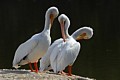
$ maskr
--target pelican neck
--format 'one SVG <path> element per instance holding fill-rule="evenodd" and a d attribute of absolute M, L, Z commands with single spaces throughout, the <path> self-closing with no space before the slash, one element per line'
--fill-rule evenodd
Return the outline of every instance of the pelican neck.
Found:
<path fill-rule="evenodd" d="M 68 21 L 67 20 L 64 28 L 65 28 L 65 34 L 67 38 L 70 37 L 70 36 L 68 32 L 69 26 L 70 26 Z"/>

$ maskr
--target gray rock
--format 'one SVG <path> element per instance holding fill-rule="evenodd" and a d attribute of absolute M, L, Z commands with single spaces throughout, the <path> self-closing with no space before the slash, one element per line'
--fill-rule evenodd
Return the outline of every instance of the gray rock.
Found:
<path fill-rule="evenodd" d="M 48 71 L 43 73 L 36 73 L 29 71 L 31 70 L 20 69 L 14 70 L 16 69 L 0 69 L 0 80 L 94 80 L 96 79 L 92 79 L 79 76 L 75 75 L 70 76 L 64 75 L 58 75 Z"/>

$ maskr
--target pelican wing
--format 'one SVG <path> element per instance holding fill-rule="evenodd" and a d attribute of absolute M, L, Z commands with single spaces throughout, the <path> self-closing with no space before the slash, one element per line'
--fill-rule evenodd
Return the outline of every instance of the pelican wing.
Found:
<path fill-rule="evenodd" d="M 78 42 L 72 45 L 68 44 L 65 44 L 62 48 L 61 52 L 58 51 L 57 55 L 58 54 L 56 58 L 57 59 L 52 62 L 51 63 L 52 67 L 54 70 L 54 72 L 56 72 L 64 70 L 66 66 L 67 67 L 69 65 L 73 64 L 77 57 L 80 49 L 80 45 Z M 64 46 L 65 46 L 65 47 L 64 48 Z"/>
<path fill-rule="evenodd" d="M 61 44 L 57 45 L 56 48 L 55 46 L 50 56 L 50 62 L 51 66 L 55 73 L 57 73 L 57 67 L 56 69 L 57 65 L 58 60 L 57 60 L 61 47 L 58 46 Z"/>
<path fill-rule="evenodd" d="M 25 57 L 31 52 L 32 52 L 32 51 L 38 44 L 38 40 L 36 39 L 30 38 L 32 39 L 30 39 L 24 43 L 21 44 L 16 51 L 15 54 L 13 62 L 13 68 L 15 66 Z"/>
<path fill-rule="evenodd" d="M 50 65 L 50 56 L 55 47 L 63 41 L 62 37 L 61 39 L 59 39 L 53 42 L 53 43 L 48 49 L 47 53 L 41 58 L 40 63 L 40 71 L 48 70 L 48 66 Z"/>

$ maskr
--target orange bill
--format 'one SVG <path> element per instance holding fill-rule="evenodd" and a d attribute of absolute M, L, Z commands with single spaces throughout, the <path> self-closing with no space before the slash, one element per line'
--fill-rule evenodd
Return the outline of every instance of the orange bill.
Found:
<path fill-rule="evenodd" d="M 60 23 L 61 27 L 61 31 L 64 42 L 65 42 L 66 37 L 65 33 L 64 22 L 62 20 Z"/>

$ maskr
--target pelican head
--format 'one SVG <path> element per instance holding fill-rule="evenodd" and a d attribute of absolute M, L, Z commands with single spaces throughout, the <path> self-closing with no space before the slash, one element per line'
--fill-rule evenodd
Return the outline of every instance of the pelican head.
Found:
<path fill-rule="evenodd" d="M 58 16 L 59 12 L 57 8 L 55 7 L 50 7 L 46 12 L 46 16 L 45 14 L 46 19 L 49 19 L 50 21 L 51 26 L 53 24 L 53 20 Z"/>
<path fill-rule="evenodd" d="M 68 17 L 64 14 L 61 14 L 58 18 L 58 20 L 61 26 L 61 31 L 64 42 L 65 40 L 69 35 L 68 32 L 68 29 L 70 25 L 70 21 Z"/>
<path fill-rule="evenodd" d="M 86 39 L 90 39 L 93 35 L 93 29 L 89 27 L 83 27 L 79 29 L 72 34 L 73 38 L 77 39 L 75 40 Z"/>

